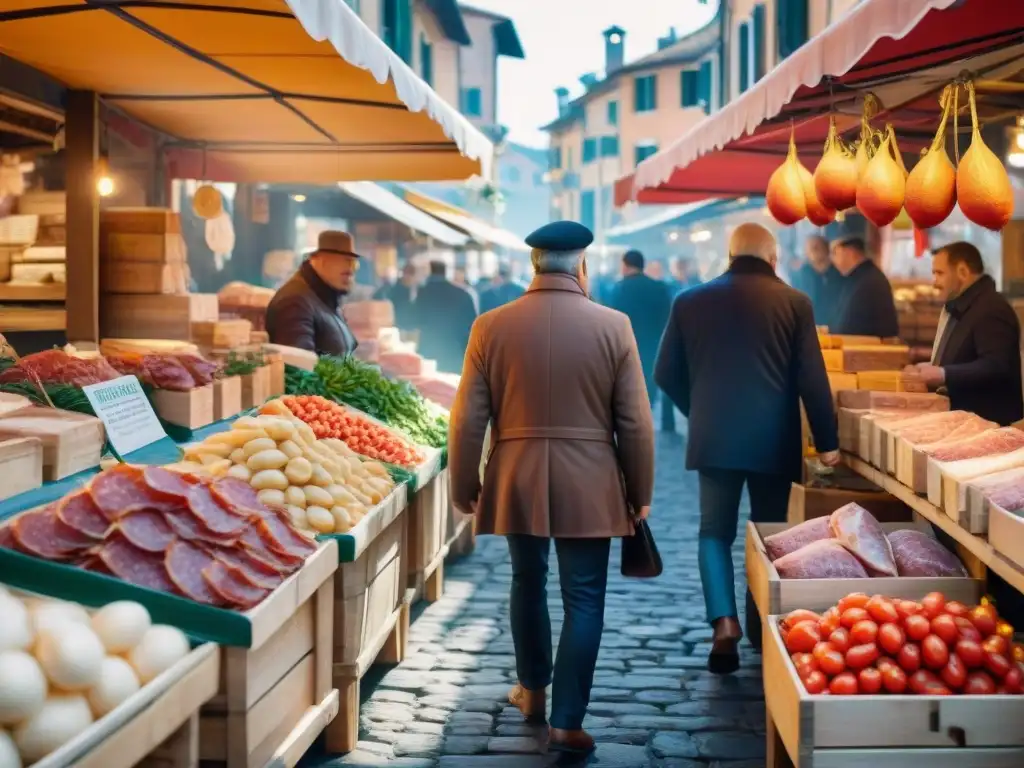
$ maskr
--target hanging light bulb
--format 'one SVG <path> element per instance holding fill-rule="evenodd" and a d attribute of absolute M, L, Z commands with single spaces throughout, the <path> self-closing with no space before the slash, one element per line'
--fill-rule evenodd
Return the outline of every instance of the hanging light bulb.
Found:
<path fill-rule="evenodd" d="M 109 163 L 105 157 L 101 157 L 97 162 L 96 171 L 97 178 L 96 185 L 97 193 L 102 197 L 108 197 L 114 193 L 115 189 L 115 183 L 109 172 Z"/>

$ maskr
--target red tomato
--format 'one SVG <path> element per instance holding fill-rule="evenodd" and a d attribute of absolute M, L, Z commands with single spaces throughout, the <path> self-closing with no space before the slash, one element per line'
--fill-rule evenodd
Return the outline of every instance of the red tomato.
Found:
<path fill-rule="evenodd" d="M 983 641 L 982 646 L 985 651 L 989 653 L 994 653 L 1004 655 L 1009 655 L 1010 648 L 1009 643 L 1006 639 L 998 635 L 990 635 Z"/>
<path fill-rule="evenodd" d="M 859 622 L 870 619 L 868 612 L 863 608 L 851 607 L 842 612 L 841 617 L 841 625 L 849 629 Z"/>
<path fill-rule="evenodd" d="M 901 619 L 904 619 L 909 616 L 921 613 L 923 609 L 919 602 L 907 600 L 895 600 L 895 606 Z"/>
<path fill-rule="evenodd" d="M 921 602 L 925 615 L 930 619 L 934 618 L 944 611 L 945 603 L 945 597 L 939 592 L 932 592 L 925 596 Z"/>
<path fill-rule="evenodd" d="M 996 691 L 996 686 L 993 680 L 986 672 L 976 671 L 968 675 L 962 691 L 964 695 L 993 695 Z"/>
<path fill-rule="evenodd" d="M 852 669 L 858 670 L 871 665 L 879 658 L 879 652 L 877 646 L 873 643 L 868 643 L 853 646 L 848 650 L 845 656 L 845 661 L 847 666 Z"/>
<path fill-rule="evenodd" d="M 948 601 L 945 606 L 945 611 L 949 614 L 955 617 L 966 617 L 970 609 L 964 603 L 957 601 Z"/>
<path fill-rule="evenodd" d="M 980 605 L 975 607 L 970 611 L 969 618 L 981 634 L 986 637 L 995 633 L 998 620 L 998 616 L 993 605 Z"/>
<path fill-rule="evenodd" d="M 875 595 L 869 600 L 865 607 L 872 619 L 879 624 L 890 622 L 895 622 L 899 620 L 899 614 L 893 602 L 893 601 L 879 595 Z"/>
<path fill-rule="evenodd" d="M 843 598 L 838 602 L 837 607 L 841 615 L 850 608 L 864 608 L 871 598 L 866 594 L 861 592 L 852 593 Z"/>
<path fill-rule="evenodd" d="M 963 662 L 967 668 L 972 669 L 983 666 L 985 653 L 981 645 L 976 640 L 960 639 L 955 646 L 955 653 Z"/>
<path fill-rule="evenodd" d="M 898 668 L 898 666 L 894 660 L 885 656 L 880 657 L 875 666 L 879 671 L 884 673 L 888 668 Z"/>
<path fill-rule="evenodd" d="M 885 623 L 879 628 L 877 641 L 882 650 L 886 653 L 892 656 L 896 656 L 905 643 L 906 639 L 903 629 L 897 623 Z"/>
<path fill-rule="evenodd" d="M 858 622 L 851 627 L 850 632 L 850 640 L 853 645 L 859 645 L 875 642 L 878 632 L 878 625 L 874 621 L 867 619 Z"/>
<path fill-rule="evenodd" d="M 895 694 L 901 694 L 905 692 L 907 685 L 907 676 L 905 672 L 895 665 L 885 667 L 882 671 L 882 680 L 884 688 L 888 693 Z"/>
<path fill-rule="evenodd" d="M 982 641 L 982 636 L 972 623 L 968 617 L 955 617 L 954 619 L 959 631 L 961 639 L 973 640 L 979 643 Z"/>
<path fill-rule="evenodd" d="M 819 624 L 819 628 L 823 637 L 829 637 L 840 625 L 840 613 L 837 607 L 832 607 L 823 613 Z"/>
<path fill-rule="evenodd" d="M 933 634 L 929 634 L 921 643 L 921 654 L 924 665 L 934 670 L 939 670 L 946 666 L 949 660 L 949 649 L 945 642 L 939 637 Z"/>
<path fill-rule="evenodd" d="M 853 673 L 849 672 L 843 672 L 832 679 L 829 685 L 829 691 L 835 695 L 854 695 L 858 693 L 858 684 L 857 679 Z"/>
<path fill-rule="evenodd" d="M 930 632 L 930 620 L 923 615 L 916 614 L 907 617 L 904 621 L 904 628 L 909 639 L 918 642 L 924 639 Z"/>
<path fill-rule="evenodd" d="M 940 675 L 943 682 L 949 687 L 954 690 L 958 690 L 964 685 L 967 675 L 967 668 L 963 661 L 954 653 L 949 656 L 948 664 L 941 670 Z"/>
<path fill-rule="evenodd" d="M 897 662 L 902 669 L 908 673 L 916 672 L 921 667 L 921 652 L 919 646 L 913 643 L 906 643 L 897 656 Z"/>
<path fill-rule="evenodd" d="M 932 633 L 940 638 L 948 645 L 954 645 L 959 638 L 959 630 L 956 624 L 954 617 L 948 614 L 941 614 L 931 620 L 930 627 Z"/>
<path fill-rule="evenodd" d="M 876 694 L 880 692 L 883 683 L 882 678 L 882 673 L 876 669 L 868 667 L 860 670 L 858 674 L 858 689 L 860 693 L 867 694 Z"/>
<path fill-rule="evenodd" d="M 799 652 L 791 654 L 791 659 L 794 665 L 798 666 L 809 663 L 812 664 L 816 663 L 813 653 Z"/>
<path fill-rule="evenodd" d="M 984 665 L 985 669 L 993 675 L 997 679 L 1002 679 L 1010 672 L 1011 668 L 1010 662 L 1005 655 L 998 653 L 994 653 L 986 652 L 985 656 Z"/>
<path fill-rule="evenodd" d="M 807 677 L 803 679 L 804 686 L 808 693 L 813 695 L 822 693 L 828 685 L 828 681 L 825 675 L 819 671 L 812 671 Z"/>
<path fill-rule="evenodd" d="M 818 667 L 822 672 L 831 677 L 841 674 L 846 670 L 846 663 L 843 654 L 836 650 L 832 649 L 817 659 Z"/>
<path fill-rule="evenodd" d="M 1008 694 L 1018 695 L 1024 692 L 1024 672 L 1018 664 L 1013 664 L 1002 680 L 1002 686 Z"/>
<path fill-rule="evenodd" d="M 844 654 L 851 644 L 850 631 L 845 628 L 841 627 L 830 633 L 828 640 L 832 647 Z"/>
<path fill-rule="evenodd" d="M 1024 644 L 1018 643 L 1014 643 L 1012 647 L 1012 655 L 1013 659 L 1017 662 L 1024 662 Z"/>
<path fill-rule="evenodd" d="M 937 678 L 935 674 L 926 670 L 920 670 L 909 676 L 908 685 L 911 691 L 916 694 L 933 696 L 940 695 L 950 695 L 951 691 Z"/>

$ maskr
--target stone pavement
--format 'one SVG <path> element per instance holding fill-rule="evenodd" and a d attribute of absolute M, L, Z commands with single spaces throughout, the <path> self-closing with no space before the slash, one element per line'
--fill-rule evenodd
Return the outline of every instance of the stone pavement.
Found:
<path fill-rule="evenodd" d="M 651 524 L 666 567 L 662 577 L 652 581 L 627 580 L 618 575 L 618 546 L 613 548 L 604 637 L 586 726 L 599 745 L 588 765 L 616 768 L 760 768 L 764 767 L 764 708 L 759 658 L 745 645 L 742 670 L 731 678 L 715 678 L 705 671 L 710 631 L 705 622 L 696 559 L 698 522 L 696 477 L 683 470 L 683 442 L 678 436 L 659 436 L 657 482 Z M 375 766 L 395 768 L 537 768 L 554 765 L 581 765 L 543 754 L 545 730 L 527 726 L 518 712 L 504 702 L 515 677 L 512 641 L 507 625 L 510 567 L 504 539 L 482 536 L 473 555 L 448 568 L 444 597 L 414 618 L 408 659 L 365 685 L 359 749 L 344 757 L 308 756 L 308 766 Z M 552 623 L 557 632 L 562 612 L 555 574 L 548 581 Z M 743 541 L 741 532 L 734 551 L 738 573 L 742 573 Z"/>

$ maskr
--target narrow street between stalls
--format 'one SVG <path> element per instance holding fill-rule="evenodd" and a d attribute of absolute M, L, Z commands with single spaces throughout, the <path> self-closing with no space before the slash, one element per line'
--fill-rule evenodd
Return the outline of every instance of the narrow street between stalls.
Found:
<path fill-rule="evenodd" d="M 656 492 L 650 521 L 666 567 L 662 577 L 652 581 L 626 580 L 618 574 L 618 551 L 613 549 L 602 647 L 588 717 L 583 725 L 599 743 L 588 764 L 618 768 L 764 768 L 764 707 L 759 657 L 744 643 L 742 653 L 743 668 L 734 677 L 714 678 L 705 669 L 710 629 L 706 626 L 697 568 L 697 476 L 683 471 L 685 445 L 678 436 L 659 435 Z M 448 569 L 443 599 L 414 613 L 408 657 L 401 665 L 375 673 L 364 690 L 359 748 L 345 757 L 309 756 L 305 766 L 391 766 L 395 768 L 527 768 L 573 764 L 542 753 L 545 730 L 526 725 L 518 711 L 504 703 L 515 676 L 512 641 L 508 628 L 509 555 L 503 538 L 480 537 L 475 552 Z M 548 579 L 552 624 L 558 626 L 562 611 L 555 573 Z M 742 540 L 740 536 L 733 552 L 737 568 L 742 571 Z"/>

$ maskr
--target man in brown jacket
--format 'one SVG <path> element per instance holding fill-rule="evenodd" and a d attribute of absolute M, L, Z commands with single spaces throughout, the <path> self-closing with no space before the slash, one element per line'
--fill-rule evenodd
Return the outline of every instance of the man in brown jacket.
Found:
<path fill-rule="evenodd" d="M 582 730 L 601 638 L 611 538 L 633 534 L 632 516 L 646 517 L 653 492 L 654 444 L 651 412 L 637 346 L 627 317 L 588 300 L 585 249 L 594 238 L 588 229 L 574 222 L 554 222 L 528 236 L 535 275 L 525 295 L 480 317 L 474 323 L 451 421 L 449 445 L 452 498 L 457 509 L 478 514 L 478 532 L 507 536 L 512 562 L 511 623 L 519 679 L 508 698 L 530 720 L 545 720 L 545 688 L 553 684 L 550 749 L 585 753 L 593 750 L 593 739 Z M 565 614 L 557 656 L 552 664 L 551 631 L 546 595 L 549 549 L 554 538 Z M 492 423 L 491 445 L 481 483 L 480 462 L 487 422 Z"/>

